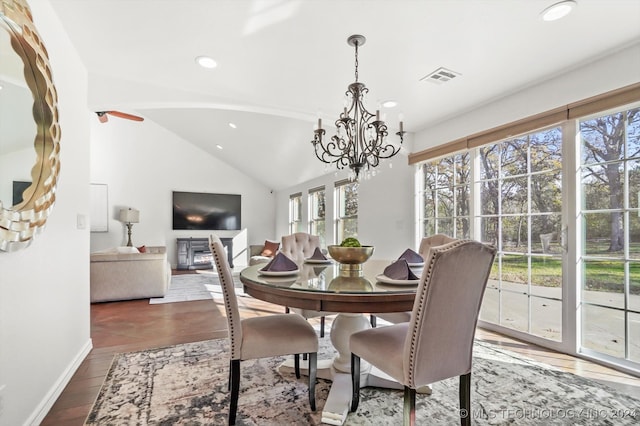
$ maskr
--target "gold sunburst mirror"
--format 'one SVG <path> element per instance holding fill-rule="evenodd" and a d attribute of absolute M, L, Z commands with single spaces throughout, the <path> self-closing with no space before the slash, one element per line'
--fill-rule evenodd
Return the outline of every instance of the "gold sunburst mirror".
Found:
<path fill-rule="evenodd" d="M 0 0 L 0 99 L 0 251 L 9 252 L 28 247 L 34 236 L 42 231 L 55 201 L 56 186 L 60 169 L 59 157 L 61 132 L 58 119 L 57 94 L 53 81 L 47 51 L 35 27 L 29 7 L 25 0 Z"/>

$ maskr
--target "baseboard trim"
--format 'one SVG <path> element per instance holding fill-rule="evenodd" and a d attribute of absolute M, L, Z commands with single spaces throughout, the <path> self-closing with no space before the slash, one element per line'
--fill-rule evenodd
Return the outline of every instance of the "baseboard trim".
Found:
<path fill-rule="evenodd" d="M 63 391 L 83 361 L 92 349 L 92 340 L 90 338 L 80 350 L 76 356 L 60 376 L 56 382 L 33 412 L 31 416 L 23 424 L 35 426 L 40 424 L 48 413 L 51 408 Z"/>

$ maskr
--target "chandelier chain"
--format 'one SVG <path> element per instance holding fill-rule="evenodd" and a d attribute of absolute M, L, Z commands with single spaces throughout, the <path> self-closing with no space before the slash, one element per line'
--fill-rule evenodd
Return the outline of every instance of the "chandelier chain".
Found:
<path fill-rule="evenodd" d="M 358 80 L 358 45 L 359 45 L 358 41 L 355 41 L 355 81 L 357 84 Z"/>

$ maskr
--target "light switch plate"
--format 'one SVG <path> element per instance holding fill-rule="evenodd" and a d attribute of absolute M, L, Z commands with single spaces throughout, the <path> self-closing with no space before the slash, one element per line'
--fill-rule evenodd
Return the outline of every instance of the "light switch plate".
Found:
<path fill-rule="evenodd" d="M 86 216 L 83 214 L 77 214 L 77 229 L 86 229 Z"/>

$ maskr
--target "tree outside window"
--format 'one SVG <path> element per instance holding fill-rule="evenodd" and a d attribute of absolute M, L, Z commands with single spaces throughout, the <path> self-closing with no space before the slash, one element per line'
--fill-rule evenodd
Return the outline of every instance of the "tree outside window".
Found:
<path fill-rule="evenodd" d="M 303 232 L 302 217 L 302 193 L 298 193 L 290 195 L 289 206 L 289 233 L 292 234 L 298 232 Z"/>
<path fill-rule="evenodd" d="M 432 161 L 421 166 L 423 189 L 421 207 L 422 237 L 442 233 L 455 238 L 473 238 L 497 246 L 498 252 L 485 294 L 481 316 L 482 320 L 554 340 L 561 340 L 561 289 L 562 277 L 561 262 L 562 254 L 559 244 L 561 231 L 560 218 L 562 196 L 561 156 L 562 134 L 559 128 L 543 130 Z"/>
<path fill-rule="evenodd" d="M 581 289 L 582 337 L 582 347 L 612 356 L 636 362 L 640 360 L 640 302 L 640 109 L 636 107 L 605 114 L 583 120 L 579 124 L 581 149 L 582 227 L 584 233 L 581 257 L 582 265 Z M 608 334 L 603 337 L 602 329 Z"/>
<path fill-rule="evenodd" d="M 357 192 L 358 186 L 357 182 L 351 182 L 347 180 L 336 183 L 335 191 L 336 209 L 336 225 L 335 229 L 336 237 L 336 243 L 338 244 L 346 238 L 350 237 L 357 238 L 358 232 L 357 220 L 358 210 L 358 194 Z"/>
<path fill-rule="evenodd" d="M 469 214 L 470 192 L 470 174 L 469 153 L 455 155 L 422 165 L 422 171 L 424 190 L 422 198 L 422 237 L 433 235 L 437 233 L 445 234 L 455 238 L 469 238 L 470 230 Z"/>
<path fill-rule="evenodd" d="M 480 317 L 482 321 L 547 339 L 564 342 L 564 318 L 569 317 L 568 326 L 578 326 L 566 334 L 568 344 L 579 342 L 578 352 L 609 362 L 613 358 L 637 368 L 640 358 L 640 224 L 640 105 L 636 103 L 550 128 L 544 128 L 430 161 L 419 166 L 419 238 L 441 232 L 458 238 L 472 238 L 498 246 L 498 251 L 484 296 Z M 565 285 L 573 298 L 574 290 L 579 292 L 579 310 L 565 304 Z M 573 244 L 574 229 L 580 240 Z M 576 322 L 572 318 L 576 313 L 580 315 Z M 575 257 L 576 262 L 565 262 Z"/>
<path fill-rule="evenodd" d="M 316 235 L 320 238 L 321 247 L 326 245 L 325 206 L 325 186 L 320 187 L 309 190 L 308 200 L 309 202 L 309 234 Z"/>

